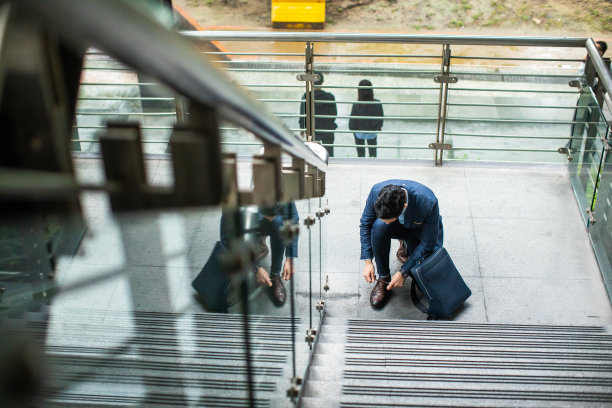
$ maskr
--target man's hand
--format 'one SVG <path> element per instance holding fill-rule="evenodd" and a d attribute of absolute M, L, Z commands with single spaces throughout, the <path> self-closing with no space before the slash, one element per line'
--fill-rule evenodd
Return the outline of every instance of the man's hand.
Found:
<path fill-rule="evenodd" d="M 375 280 L 375 271 L 374 266 L 371 260 L 366 259 L 363 271 L 363 276 L 367 283 L 373 283 Z"/>
<path fill-rule="evenodd" d="M 264 285 L 270 287 L 272 286 L 272 283 L 269 277 L 269 273 L 263 268 L 262 267 L 258 267 L 256 274 L 256 282 L 262 285 Z"/>
<path fill-rule="evenodd" d="M 401 271 L 397 271 L 393 276 L 391 280 L 391 281 L 387 287 L 387 290 L 395 289 L 394 288 L 403 286 L 405 282 L 405 278 L 402 275 Z"/>
<path fill-rule="evenodd" d="M 282 278 L 287 281 L 292 277 L 295 272 L 293 262 L 293 258 L 286 258 L 285 262 L 284 262 Z"/>

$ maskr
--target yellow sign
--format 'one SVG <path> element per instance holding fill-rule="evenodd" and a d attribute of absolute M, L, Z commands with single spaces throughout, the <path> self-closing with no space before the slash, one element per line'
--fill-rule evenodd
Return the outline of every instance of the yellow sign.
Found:
<path fill-rule="evenodd" d="M 325 21 L 325 0 L 284 0 L 280 1 L 272 0 L 271 7 L 271 18 L 273 27 L 278 28 L 323 28 Z"/>

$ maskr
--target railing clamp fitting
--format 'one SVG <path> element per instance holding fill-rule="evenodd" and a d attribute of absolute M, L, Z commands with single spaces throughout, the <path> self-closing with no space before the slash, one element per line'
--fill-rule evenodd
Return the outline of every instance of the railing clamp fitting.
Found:
<path fill-rule="evenodd" d="M 581 81 L 578 79 L 574 80 L 570 80 L 568 85 L 571 87 L 581 88 L 582 86 Z"/>
<path fill-rule="evenodd" d="M 434 77 L 434 82 L 439 83 L 457 83 L 458 81 L 458 77 L 449 76 L 445 75 L 439 75 Z"/>
<path fill-rule="evenodd" d="M 316 220 L 315 217 L 311 216 L 306 216 L 304 220 L 304 225 L 308 227 L 309 227 L 315 224 Z"/>
<path fill-rule="evenodd" d="M 285 221 L 283 225 L 279 229 L 280 235 L 284 242 L 289 243 L 295 240 L 299 235 L 299 225 L 291 222 L 292 221 Z"/>
<path fill-rule="evenodd" d="M 303 74 L 298 74 L 295 78 L 299 81 L 309 81 L 316 82 L 320 80 L 320 76 L 317 74 L 310 74 L 307 73 Z"/>
<path fill-rule="evenodd" d="M 331 211 L 329 207 L 326 207 L 324 210 L 326 215 L 330 214 L 330 210 Z"/>
<path fill-rule="evenodd" d="M 306 331 L 305 341 L 309 344 L 309 345 L 313 343 L 315 339 L 316 333 L 317 335 L 317 330 L 313 328 L 311 328 Z"/>
<path fill-rule="evenodd" d="M 324 210 L 321 208 L 317 210 L 316 213 L 317 218 L 321 218 L 325 216 L 326 214 L 325 210 Z"/>
<path fill-rule="evenodd" d="M 318 311 L 322 311 L 324 309 L 325 305 L 325 301 L 323 300 L 319 300 L 316 305 L 316 310 Z"/>
<path fill-rule="evenodd" d="M 586 212 L 588 214 L 589 218 L 589 222 L 590 224 L 594 224 L 596 221 L 595 216 L 595 212 L 590 210 L 591 209 L 587 209 Z"/>
<path fill-rule="evenodd" d="M 287 390 L 287 396 L 293 400 L 294 399 L 298 397 L 299 393 L 299 388 L 302 383 L 302 379 L 299 377 L 292 377 L 290 386 Z"/>
<path fill-rule="evenodd" d="M 430 143 L 429 146 L 430 149 L 443 150 L 450 150 L 452 149 L 452 145 L 448 143 Z"/>
<path fill-rule="evenodd" d="M 568 162 L 572 160 L 572 149 L 571 149 L 567 147 L 561 147 L 559 148 L 558 149 L 558 153 L 563 154 L 567 154 L 568 158 Z"/>
<path fill-rule="evenodd" d="M 330 288 L 329 283 L 329 277 L 330 276 L 326 275 L 326 279 L 325 284 L 323 289 L 327 292 Z"/>

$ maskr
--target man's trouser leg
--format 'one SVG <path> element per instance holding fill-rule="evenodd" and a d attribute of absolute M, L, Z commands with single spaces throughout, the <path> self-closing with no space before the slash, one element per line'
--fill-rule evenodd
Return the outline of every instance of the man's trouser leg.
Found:
<path fill-rule="evenodd" d="M 271 256 L 271 269 L 270 273 L 271 277 L 280 275 L 282 266 L 282 263 L 284 255 L 285 245 L 280 235 L 279 230 L 283 223 L 282 216 L 277 216 L 271 221 L 264 219 L 261 220 L 259 230 L 261 236 L 270 236 Z"/>
<path fill-rule="evenodd" d="M 391 239 L 400 239 L 409 242 L 415 241 L 414 233 L 420 234 L 419 230 L 412 231 L 404 227 L 397 221 L 387 224 L 377 218 L 373 225 L 371 235 L 371 241 L 376 265 L 379 278 L 386 280 L 390 280 L 389 258 Z"/>

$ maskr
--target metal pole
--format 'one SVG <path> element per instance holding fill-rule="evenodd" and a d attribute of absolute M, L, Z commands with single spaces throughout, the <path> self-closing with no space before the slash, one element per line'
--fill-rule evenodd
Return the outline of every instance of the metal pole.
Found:
<path fill-rule="evenodd" d="M 441 109 L 441 115 L 440 126 L 439 143 L 444 144 L 445 129 L 447 113 L 448 109 L 448 83 L 445 79 L 442 84 L 443 90 L 443 101 Z M 450 44 L 445 44 L 443 50 L 443 67 L 443 77 L 449 78 L 450 74 L 451 53 Z M 443 162 L 443 149 L 439 149 L 439 159 L 439 165 L 442 166 Z"/>
<path fill-rule="evenodd" d="M 440 85 L 438 107 L 438 117 L 436 135 L 436 144 L 440 144 L 440 134 L 442 115 L 442 111 L 444 88 L 444 82 L 440 80 Z M 440 77 L 444 77 L 445 67 L 445 63 L 444 58 L 446 50 L 446 43 L 442 50 L 442 59 L 441 66 Z M 435 165 L 438 165 L 438 150 L 439 149 L 435 148 L 434 153 L 434 157 Z"/>
<path fill-rule="evenodd" d="M 448 83 L 457 83 L 457 77 L 450 77 L 450 45 L 446 43 L 443 47 L 441 69 L 441 75 L 434 77 L 434 82 L 439 83 L 440 85 L 440 89 L 438 107 L 438 118 L 436 136 L 436 143 L 431 143 L 429 147 L 435 150 L 434 160 L 436 165 L 442 166 L 443 150 L 448 150 L 452 147 L 444 142 L 444 138 L 446 119 L 448 107 L 447 101 L 448 97 Z"/>
<path fill-rule="evenodd" d="M 312 78 L 313 70 L 313 45 L 311 42 L 307 42 L 305 52 L 305 65 L 306 79 L 305 84 L 306 88 L 305 109 L 306 141 L 314 141 L 314 90 Z"/>

